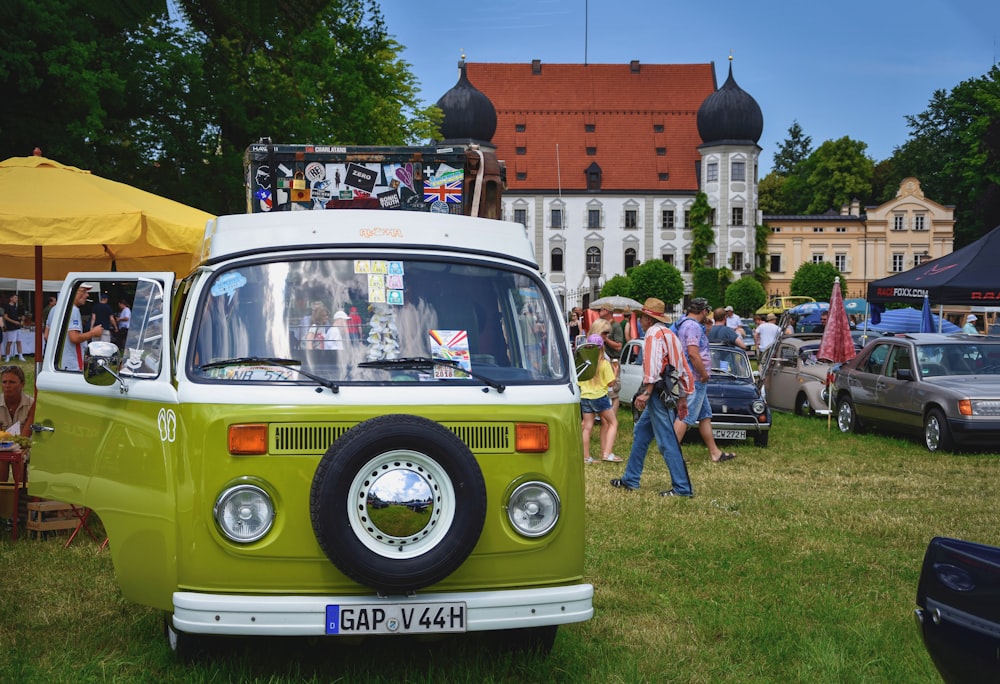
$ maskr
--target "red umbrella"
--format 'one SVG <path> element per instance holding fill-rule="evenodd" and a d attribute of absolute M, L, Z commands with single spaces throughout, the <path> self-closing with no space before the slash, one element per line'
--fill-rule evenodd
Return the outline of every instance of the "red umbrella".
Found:
<path fill-rule="evenodd" d="M 856 353 L 849 322 L 842 296 L 839 277 L 836 277 L 830 300 L 829 316 L 816 358 L 828 360 L 836 364 L 841 364 L 855 357 Z M 828 382 L 831 386 L 829 393 L 831 408 L 831 414 L 828 414 L 828 430 L 830 427 L 832 408 L 832 372 L 828 376 Z"/>

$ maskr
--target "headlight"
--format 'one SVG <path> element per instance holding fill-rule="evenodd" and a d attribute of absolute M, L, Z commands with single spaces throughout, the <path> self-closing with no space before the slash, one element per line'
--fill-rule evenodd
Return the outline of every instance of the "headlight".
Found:
<path fill-rule="evenodd" d="M 550 532 L 558 521 L 560 509 L 560 500 L 554 489 L 546 484 L 538 482 L 529 482 L 519 486 L 511 495 L 507 507 L 508 518 L 515 529 L 525 537 L 540 537 Z"/>
<path fill-rule="evenodd" d="M 765 411 L 765 404 L 763 400 L 757 399 L 752 402 L 751 407 L 753 413 L 758 414 L 763 414 Z"/>
<path fill-rule="evenodd" d="M 271 528 L 274 518 L 274 508 L 273 503 L 265 491 L 257 486 L 244 484 L 232 487 L 222 492 L 215 503 L 214 516 L 217 524 L 224 535 L 232 541 L 240 543 L 249 543 L 261 539 Z"/>

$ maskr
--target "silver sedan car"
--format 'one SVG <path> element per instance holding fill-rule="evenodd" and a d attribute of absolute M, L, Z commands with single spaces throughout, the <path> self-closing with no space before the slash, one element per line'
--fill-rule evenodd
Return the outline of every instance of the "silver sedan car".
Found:
<path fill-rule="evenodd" d="M 835 374 L 836 423 L 842 432 L 859 432 L 869 427 L 919 435 L 929 451 L 951 451 L 960 446 L 983 446 L 995 448 L 1000 441 L 1000 337 L 957 334 L 912 333 L 890 337 L 880 337 L 870 342 L 856 358 L 842 366 Z"/>

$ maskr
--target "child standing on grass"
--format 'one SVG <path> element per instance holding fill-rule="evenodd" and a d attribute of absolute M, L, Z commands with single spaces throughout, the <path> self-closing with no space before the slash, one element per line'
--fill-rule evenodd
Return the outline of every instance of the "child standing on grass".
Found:
<path fill-rule="evenodd" d="M 609 395 L 609 388 L 616 380 L 616 373 L 608 357 L 603 351 L 605 338 L 610 332 L 610 324 L 600 319 L 591 326 L 587 342 L 600 346 L 603 350 L 599 357 L 597 371 L 590 380 L 579 381 L 581 392 L 582 430 L 585 463 L 593 463 L 595 459 L 590 456 L 590 440 L 596 414 L 601 416 L 600 441 L 602 460 L 610 462 L 619 462 L 623 460 L 612 453 L 613 447 L 617 432 L 617 420 Z"/>

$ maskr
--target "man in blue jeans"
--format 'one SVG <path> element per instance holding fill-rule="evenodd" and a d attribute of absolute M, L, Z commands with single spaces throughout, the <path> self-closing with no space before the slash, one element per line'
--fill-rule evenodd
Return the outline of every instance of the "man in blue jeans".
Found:
<path fill-rule="evenodd" d="M 621 478 L 610 480 L 613 487 L 629 490 L 638 490 L 649 445 L 655 439 L 671 475 L 672 489 L 660 492 L 661 496 L 692 497 L 693 492 L 681 450 L 673 429 L 674 417 L 687 415 L 686 395 L 693 390 L 693 378 L 679 341 L 666 325 L 664 301 L 654 298 L 648 298 L 639 313 L 641 325 L 645 331 L 643 353 L 643 385 L 633 401 L 638 409 L 643 411 L 633 430 L 633 442 L 624 474 Z M 681 392 L 676 407 L 665 405 L 657 392 L 652 389 L 668 363 L 678 369 Z"/>

